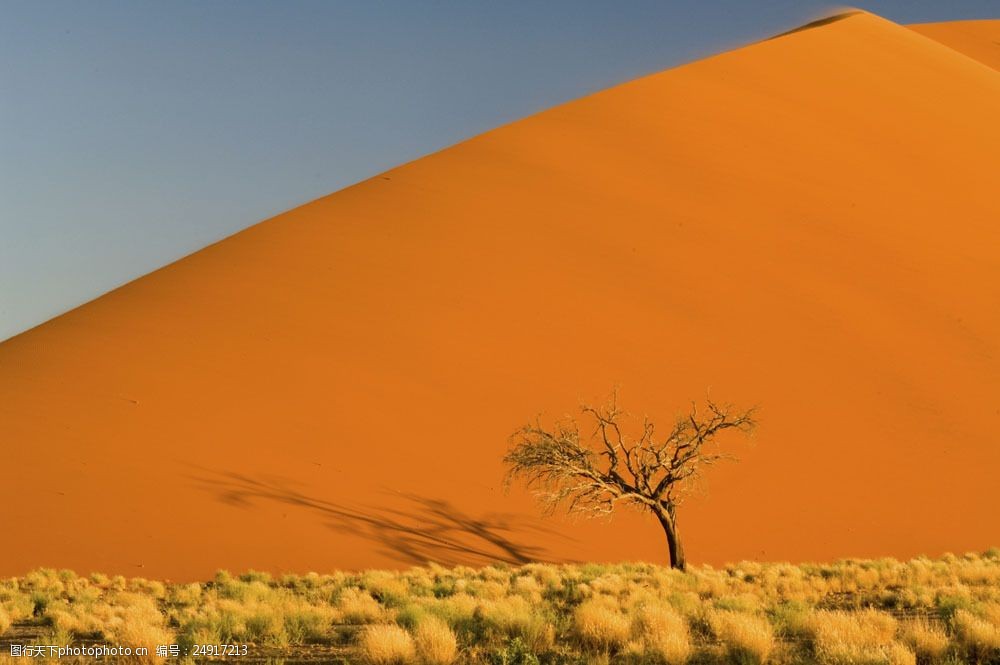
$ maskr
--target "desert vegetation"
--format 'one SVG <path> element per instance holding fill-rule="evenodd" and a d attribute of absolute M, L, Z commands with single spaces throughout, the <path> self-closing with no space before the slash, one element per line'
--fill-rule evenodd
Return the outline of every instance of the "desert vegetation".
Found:
<path fill-rule="evenodd" d="M 646 563 L 498 566 L 475 569 L 428 566 L 408 570 L 274 576 L 253 571 L 237 576 L 222 572 L 204 583 L 177 584 L 44 569 L 0 582 L 0 662 L 24 662 L 9 655 L 9 644 L 112 644 L 150 647 L 149 661 L 181 661 L 185 658 L 156 658 L 154 645 L 175 643 L 187 652 L 195 644 L 246 643 L 249 652 L 240 662 L 345 662 L 375 665 L 513 665 L 558 664 L 811 663 L 834 665 L 1000 663 L 1000 549 L 983 553 L 909 560 L 847 560 L 830 564 L 740 563 L 722 567 L 690 566 L 686 572 Z"/>
<path fill-rule="evenodd" d="M 651 419 L 645 417 L 637 423 L 618 406 L 618 394 L 614 392 L 606 404 L 598 407 L 583 405 L 582 412 L 591 423 L 589 431 L 572 418 L 565 418 L 549 428 L 537 421 L 520 428 L 511 438 L 511 446 L 504 460 L 508 468 L 507 483 L 524 479 L 550 513 L 563 505 L 572 514 L 591 516 L 610 515 L 618 506 L 628 506 L 653 513 L 666 535 L 669 566 L 683 570 L 687 565 L 678 524 L 678 508 L 704 469 L 720 461 L 733 458 L 718 447 L 717 436 L 728 430 L 750 433 L 756 425 L 753 410 L 739 411 L 730 406 L 709 402 L 701 411 L 694 404 L 690 412 L 676 419 L 672 427 L 660 435 Z"/>

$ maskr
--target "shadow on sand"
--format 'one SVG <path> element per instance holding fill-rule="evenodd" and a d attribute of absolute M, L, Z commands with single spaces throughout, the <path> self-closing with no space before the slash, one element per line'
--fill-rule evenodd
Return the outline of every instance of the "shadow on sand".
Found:
<path fill-rule="evenodd" d="M 570 537 L 515 515 L 499 513 L 487 513 L 477 516 L 466 513 L 447 501 L 410 494 L 392 493 L 395 506 L 350 506 L 303 493 L 287 481 L 252 477 L 233 472 L 207 472 L 192 478 L 199 487 L 214 494 L 217 500 L 237 507 L 248 508 L 267 502 L 284 505 L 311 512 L 323 520 L 328 528 L 365 539 L 377 545 L 381 554 L 401 563 L 413 565 L 424 565 L 431 562 L 449 566 L 459 565 L 480 566 L 495 563 L 522 564 L 532 562 L 566 563 L 570 560 L 550 558 L 544 547 L 527 541 L 535 536 L 545 535 L 571 541 Z"/>
<path fill-rule="evenodd" d="M 813 29 L 827 25 L 864 13 L 862 10 L 847 10 L 822 18 L 815 20 L 793 29 L 777 34 L 762 41 L 768 41 L 796 33 Z"/>

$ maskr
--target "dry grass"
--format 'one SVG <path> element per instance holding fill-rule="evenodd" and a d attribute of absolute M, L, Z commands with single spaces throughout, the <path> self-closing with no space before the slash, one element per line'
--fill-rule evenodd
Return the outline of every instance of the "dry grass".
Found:
<path fill-rule="evenodd" d="M 606 651 L 620 651 L 629 641 L 631 633 L 631 624 L 628 618 L 623 614 L 616 601 L 608 597 L 600 597 L 585 601 L 575 610 L 573 623 L 578 640 L 587 648 Z"/>
<path fill-rule="evenodd" d="M 236 577 L 224 572 L 202 584 L 176 584 L 43 569 L 15 579 L 0 580 L 0 632 L 30 624 L 41 626 L 45 639 L 78 643 L 83 639 L 154 648 L 156 644 L 243 643 L 290 653 L 313 641 L 340 646 L 347 660 L 420 665 L 536 665 L 540 663 L 645 665 L 719 662 L 848 665 L 943 665 L 1000 662 L 1000 550 L 978 554 L 901 562 L 888 559 L 801 566 L 747 562 L 718 568 L 693 566 L 686 574 L 647 564 L 490 566 L 482 569 L 429 567 L 400 571 L 291 575 L 276 578 L 254 571 Z"/>
<path fill-rule="evenodd" d="M 378 622 L 385 614 L 383 606 L 368 592 L 360 589 L 348 588 L 341 594 L 335 606 L 339 611 L 345 623 L 354 624 L 364 624 Z"/>
<path fill-rule="evenodd" d="M 915 662 L 914 654 L 896 641 L 898 621 L 888 613 L 871 609 L 856 612 L 836 611 L 821 611 L 813 613 L 806 621 L 807 631 L 811 634 L 815 655 L 820 663 L 832 665 L 880 665 Z"/>
<path fill-rule="evenodd" d="M 978 615 L 966 610 L 960 609 L 953 614 L 952 625 L 959 643 L 966 653 L 978 660 L 989 662 L 1000 661 L 1000 626 L 999 613 L 990 610 L 982 611 Z"/>
<path fill-rule="evenodd" d="M 759 664 L 767 662 L 775 646 L 774 634 L 770 623 L 762 617 L 725 610 L 711 610 L 706 613 L 706 620 L 716 638 L 724 645 L 728 658 L 734 662 L 746 664 Z"/>
<path fill-rule="evenodd" d="M 414 641 L 406 630 L 394 624 L 382 624 L 365 627 L 359 640 L 359 650 L 363 660 L 374 665 L 403 665 L 414 661 L 416 652 Z"/>
<path fill-rule="evenodd" d="M 689 660 L 693 652 L 689 629 L 686 619 L 670 606 L 665 604 L 650 604 L 642 607 L 638 612 L 633 627 L 633 632 L 639 636 L 643 654 L 668 665 L 682 665 Z"/>
<path fill-rule="evenodd" d="M 135 648 L 141 647 L 154 656 L 146 660 L 150 662 L 158 662 L 163 659 L 155 658 L 156 646 L 175 642 L 175 635 L 166 628 L 163 615 L 159 610 L 154 599 L 137 593 L 121 594 L 120 611 L 114 613 L 100 631 L 110 643 Z"/>
<path fill-rule="evenodd" d="M 902 640 L 914 653 L 921 662 L 931 664 L 942 662 L 949 650 L 950 640 L 944 628 L 933 624 L 926 619 L 910 620 L 902 628 Z"/>
<path fill-rule="evenodd" d="M 420 661 L 426 665 L 449 665 L 455 661 L 458 655 L 458 644 L 455 634 L 444 621 L 436 617 L 431 616 L 424 619 L 417 626 L 414 632 L 416 651 Z"/>
<path fill-rule="evenodd" d="M 898 642 L 894 642 L 886 647 L 886 661 L 887 665 L 916 665 L 916 657 L 913 651 Z"/>

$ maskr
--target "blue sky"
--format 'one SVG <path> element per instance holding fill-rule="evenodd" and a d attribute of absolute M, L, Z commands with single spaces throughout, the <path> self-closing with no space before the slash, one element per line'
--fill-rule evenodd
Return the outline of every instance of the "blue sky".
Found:
<path fill-rule="evenodd" d="M 606 87 L 780 32 L 832 11 L 834 4 L 810 0 L 761 2 L 688 0 L 617 2 L 559 1 L 553 2 L 281 1 L 59 2 L 0 0 L 0 339 L 14 335 L 132 279 L 265 218 L 495 126 Z M 996 0 L 938 1 L 880 0 L 863 7 L 899 23 L 997 17 Z"/>

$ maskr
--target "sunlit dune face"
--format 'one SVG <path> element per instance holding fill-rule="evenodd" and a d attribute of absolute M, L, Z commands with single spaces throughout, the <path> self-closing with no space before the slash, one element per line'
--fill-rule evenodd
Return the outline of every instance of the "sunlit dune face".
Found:
<path fill-rule="evenodd" d="M 597 523 L 540 518 L 532 498 L 518 487 L 504 495 L 501 462 L 510 432 L 532 417 L 555 418 L 620 386 L 623 406 L 663 424 L 705 396 L 759 409 L 760 426 L 752 446 L 729 440 L 741 462 L 712 470 L 705 488 L 680 509 L 680 526 L 691 561 L 830 559 L 982 549 L 997 539 L 995 480 L 1000 467 L 1000 359 L 1000 192 L 996 177 L 1000 140 L 1000 73 L 919 33 L 861 13 L 610 89 L 477 137 L 260 224 L 0 345 L 0 440 L 5 448 L 0 530 L 18 544 L 0 553 L 0 576 L 48 566 L 193 580 L 220 568 L 298 571 L 527 560 L 665 560 L 665 541 L 654 519 L 630 512 Z"/>

